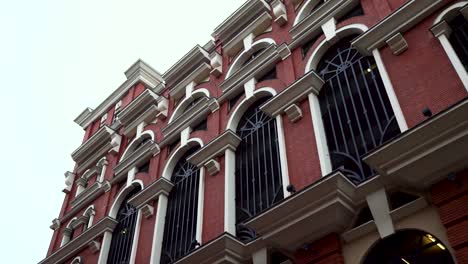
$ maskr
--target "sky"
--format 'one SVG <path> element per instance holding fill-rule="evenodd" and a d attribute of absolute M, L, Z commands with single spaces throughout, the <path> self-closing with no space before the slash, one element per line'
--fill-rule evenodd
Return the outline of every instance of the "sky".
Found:
<path fill-rule="evenodd" d="M 81 143 L 85 131 L 72 121 L 87 107 L 95 108 L 125 80 L 124 71 L 140 57 L 162 74 L 197 44 L 203 45 L 210 40 L 213 29 L 243 4 L 244 0 L 186 0 L 182 1 L 142 0 L 0 0 L 0 137 L 2 141 L 0 148 L 0 176 L 3 183 L 0 198 L 2 202 L 0 225 L 3 229 L 0 241 L 0 253 L 3 263 L 25 264 L 40 262 L 45 256 L 52 236 L 51 221 L 58 216 L 63 200 L 64 172 L 73 170 L 74 164 L 70 155 Z"/>

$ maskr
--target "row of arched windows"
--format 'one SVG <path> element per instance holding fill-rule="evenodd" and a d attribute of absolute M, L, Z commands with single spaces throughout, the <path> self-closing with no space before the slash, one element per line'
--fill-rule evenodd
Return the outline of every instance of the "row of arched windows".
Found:
<path fill-rule="evenodd" d="M 332 170 L 341 170 L 353 183 L 358 184 L 372 177 L 375 172 L 361 160 L 369 152 L 400 133 L 401 131 L 375 58 L 360 54 L 350 43 L 357 35 L 350 35 L 341 39 L 326 51 L 315 69 L 325 83 L 318 96 L 319 107 L 331 163 Z M 243 241 L 249 241 L 255 238 L 255 231 L 247 229 L 242 223 L 276 204 L 284 198 L 280 149 L 278 136 L 279 130 L 275 119 L 261 111 L 260 106 L 270 98 L 264 96 L 249 106 L 240 119 L 236 131 L 241 141 L 235 152 L 235 218 L 237 236 Z M 172 263 L 184 256 L 197 247 L 201 241 L 197 241 L 197 230 L 200 178 L 200 169 L 187 161 L 187 157 L 194 153 L 198 148 L 191 148 L 179 160 L 173 170 L 171 180 L 174 186 L 168 198 L 161 259 L 161 263 L 166 264 Z M 126 202 L 141 189 L 136 189 L 126 197 L 117 215 L 118 225 L 114 231 L 108 263 L 129 263 L 137 218 L 137 210 Z M 449 22 L 453 30 L 449 40 L 468 71 L 468 21 L 460 13 Z M 436 244 L 432 243 L 430 247 L 421 242 L 426 234 L 414 235 L 402 234 L 397 237 L 407 241 L 406 235 L 412 239 L 419 239 L 418 254 L 423 255 L 420 259 L 430 261 L 430 251 Z M 382 259 L 382 253 L 370 254 L 366 263 L 376 263 Z M 191 104 L 183 106 L 179 112 L 190 110 L 197 100 Z M 402 259 L 400 252 L 393 257 Z M 248 58 L 255 57 L 259 50 Z M 443 260 L 447 256 L 438 256 Z M 406 259 L 414 258 L 408 255 Z M 382 250 L 377 247 L 376 252 Z"/>

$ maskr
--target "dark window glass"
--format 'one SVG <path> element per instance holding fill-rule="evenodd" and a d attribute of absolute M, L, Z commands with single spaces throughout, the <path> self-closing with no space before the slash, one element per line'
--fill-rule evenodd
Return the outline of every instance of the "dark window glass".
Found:
<path fill-rule="evenodd" d="M 374 175 L 374 171 L 362 161 L 363 157 L 373 149 L 400 133 L 400 131 L 384 86 L 373 56 L 364 56 L 351 46 L 352 37 L 348 37 L 329 49 L 320 62 L 318 68 L 318 72 L 325 82 L 319 95 L 320 107 L 333 169 L 340 169 L 353 183 L 359 183 Z"/>
<path fill-rule="evenodd" d="M 454 49 L 461 61 L 464 66 L 466 71 L 468 71 L 468 22 L 462 14 L 457 15 L 449 24 L 452 30 L 450 37 L 450 41 Z"/>

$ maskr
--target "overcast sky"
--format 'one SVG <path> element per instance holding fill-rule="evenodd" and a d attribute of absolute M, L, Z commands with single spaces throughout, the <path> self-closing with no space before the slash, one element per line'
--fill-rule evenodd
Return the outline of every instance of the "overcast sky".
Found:
<path fill-rule="evenodd" d="M 140 57 L 162 73 L 178 60 L 196 44 L 204 45 L 211 37 L 212 30 L 242 4 L 245 0 L 186 0 L 182 1 L 142 0 L 0 0 L 0 137 L 2 141 L 0 149 L 0 159 L 2 186 L 0 198 L 3 203 L 0 218 L 1 235 L 0 242 L 1 263 L 37 263 L 45 257 L 53 233 L 49 228 L 52 219 L 58 216 L 63 199 L 64 171 L 73 170 L 74 163 L 69 155 L 80 145 L 84 132 L 73 120 L 87 106 L 94 108 L 125 80 L 124 71 Z"/>

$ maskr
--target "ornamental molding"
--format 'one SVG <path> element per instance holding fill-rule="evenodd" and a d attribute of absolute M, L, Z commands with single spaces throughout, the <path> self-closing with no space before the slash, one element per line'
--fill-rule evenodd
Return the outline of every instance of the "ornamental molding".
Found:
<path fill-rule="evenodd" d="M 201 263 L 199 264 L 218 263 L 233 264 L 244 263 L 252 258 L 253 253 L 263 248 L 264 246 L 262 241 L 254 241 L 247 244 L 242 243 L 236 238 L 230 234 L 224 232 L 224 234 L 212 241 L 196 249 L 189 254 L 173 263 L 176 264 L 184 264 Z"/>
<path fill-rule="evenodd" d="M 395 139 L 381 146 L 366 156 L 363 160 L 367 163 L 381 175 L 403 186 L 408 186 L 417 189 L 427 189 L 433 184 L 443 179 L 447 178 L 449 173 L 454 173 L 468 168 L 468 124 L 468 98 L 448 109 L 436 115 L 402 134 Z"/>
<path fill-rule="evenodd" d="M 52 226 L 51 224 L 50 229 L 54 230 L 55 231 L 60 228 L 61 224 L 60 220 L 56 218 L 52 220 Z"/>
<path fill-rule="evenodd" d="M 439 37 L 442 35 L 444 35 L 448 37 L 451 35 L 452 31 L 451 27 L 449 25 L 445 20 L 442 20 L 430 28 L 431 33 L 432 32 L 435 37 Z"/>
<path fill-rule="evenodd" d="M 98 197 L 100 195 L 102 183 L 98 182 L 95 182 L 95 183 L 85 189 L 73 199 L 70 203 L 71 207 L 73 208 L 81 204 L 86 204 L 91 201 Z"/>
<path fill-rule="evenodd" d="M 322 25 L 328 21 L 333 18 L 338 19 L 343 16 L 352 9 L 359 4 L 359 0 L 328 0 L 312 11 L 312 13 L 295 25 L 289 30 L 292 40 L 289 48 L 294 49 L 304 44 L 309 40 L 313 38 L 322 33 Z"/>
<path fill-rule="evenodd" d="M 68 171 L 64 173 L 65 179 L 65 187 L 62 191 L 67 194 L 69 194 L 70 193 L 73 186 L 73 183 L 75 179 L 76 176 L 77 175 L 69 171 Z"/>
<path fill-rule="evenodd" d="M 209 76 L 211 71 L 211 67 L 210 63 L 202 62 L 199 66 L 192 71 L 182 80 L 176 84 L 171 88 L 169 92 L 171 97 L 172 97 L 176 100 L 186 96 L 186 92 L 187 88 L 191 83 L 196 83 L 192 86 L 195 86 L 200 83 L 204 82 Z"/>
<path fill-rule="evenodd" d="M 280 26 L 282 26 L 286 24 L 288 20 L 286 8 L 282 0 L 273 0 L 271 3 L 271 5 L 273 9 L 273 13 L 275 17 L 275 18 L 274 22 L 278 24 Z"/>
<path fill-rule="evenodd" d="M 150 202 L 158 199 L 161 194 L 168 196 L 174 185 L 167 178 L 161 177 L 141 191 L 127 202 L 138 209 L 142 208 Z"/>
<path fill-rule="evenodd" d="M 289 108 L 293 105 L 299 103 L 307 97 L 311 93 L 318 95 L 324 84 L 324 82 L 320 76 L 314 71 L 310 71 L 303 76 L 288 87 L 262 105 L 260 108 L 262 111 L 273 117 L 284 113 L 288 114 L 287 110 L 294 110 Z"/>
<path fill-rule="evenodd" d="M 228 78 L 222 82 L 219 86 L 223 92 L 222 96 L 219 98 L 219 102 L 221 103 L 235 96 L 245 89 L 243 86 L 245 83 L 253 78 L 259 78 L 268 72 L 275 67 L 278 62 L 287 58 L 291 53 L 286 43 L 279 46 L 272 44 L 266 48 L 260 54 L 234 73 Z"/>
<path fill-rule="evenodd" d="M 155 93 L 159 94 L 165 89 L 164 80 L 159 72 L 154 69 L 148 64 L 140 59 L 134 63 L 125 73 L 127 80 L 120 86 L 109 96 L 94 110 L 90 108 L 86 108 L 75 120 L 76 123 L 85 129 L 95 120 L 105 114 L 109 108 L 116 104 L 125 94 L 132 87 L 137 83 L 140 82 L 151 89 Z"/>
<path fill-rule="evenodd" d="M 78 173 L 81 173 L 95 163 L 109 152 L 113 152 L 117 153 L 120 147 L 121 140 L 121 136 L 117 134 L 117 132 L 108 127 L 109 126 L 104 125 L 89 139 L 85 142 L 77 149 L 72 153 L 72 157 L 74 161 L 78 163 L 77 169 L 76 169 Z"/>
<path fill-rule="evenodd" d="M 167 117 L 168 105 L 168 101 L 166 97 L 160 96 L 149 89 L 147 89 L 136 98 L 118 114 L 117 118 L 120 124 L 124 127 L 123 134 L 130 137 L 134 135 L 136 131 L 137 126 L 143 122 L 148 123 L 152 122 L 158 117 Z"/>
<path fill-rule="evenodd" d="M 355 194 L 355 186 L 340 172 L 336 172 L 284 200 L 275 206 L 247 221 L 245 225 L 254 229 L 257 233 L 261 234 L 261 239 L 266 243 L 272 243 L 283 249 L 294 251 L 308 241 L 313 241 L 322 237 L 330 233 L 342 233 L 349 225 L 349 219 L 352 219 L 357 213 L 357 197 Z M 303 240 L 307 237 L 307 241 Z"/>
<path fill-rule="evenodd" d="M 226 149 L 230 149 L 235 151 L 241 140 L 241 138 L 232 131 L 228 129 L 222 134 L 214 139 L 203 147 L 187 158 L 187 161 L 199 167 L 205 166 L 211 160 L 223 155 Z"/>
<path fill-rule="evenodd" d="M 132 152 L 126 155 L 124 159 L 117 164 L 114 168 L 115 177 L 112 179 L 112 183 L 118 182 L 127 176 L 128 171 L 135 167 L 141 166 L 152 157 L 160 152 L 160 149 L 157 143 L 152 140 L 148 140 L 148 141 L 138 148 Z"/>
<path fill-rule="evenodd" d="M 162 129 L 162 133 L 164 137 L 160 144 L 161 148 L 165 147 L 175 141 L 180 137 L 180 133 L 186 128 L 195 126 L 205 119 L 208 115 L 208 114 L 218 110 L 219 106 L 218 101 L 214 98 L 203 97 L 198 99 L 197 103 L 189 109 L 177 117 L 168 124 Z"/>
<path fill-rule="evenodd" d="M 255 35 L 261 34 L 271 26 L 271 16 L 268 14 L 272 11 L 269 5 L 265 0 L 250 0 L 245 3 L 215 29 L 212 35 L 214 39 L 219 39 L 223 45 L 223 52 L 229 56 L 232 56 L 242 49 L 243 45 L 243 39 L 247 36 L 252 33 Z"/>
<path fill-rule="evenodd" d="M 101 236 L 106 232 L 112 232 L 118 223 L 117 221 L 110 217 L 105 217 L 97 223 L 72 240 L 44 259 L 38 264 L 53 264 L 60 263 L 72 257 L 90 245 L 91 242 Z"/>
<path fill-rule="evenodd" d="M 397 33 L 386 41 L 387 45 L 389 46 L 393 53 L 393 54 L 398 56 L 399 55 L 406 51 L 408 48 L 408 44 L 406 40 L 402 34 L 401 33 Z"/>
<path fill-rule="evenodd" d="M 411 0 L 382 20 L 367 31 L 356 38 L 351 44 L 363 54 L 368 55 L 372 54 L 373 50 L 383 47 L 390 38 L 399 33 L 403 34 L 405 32 L 420 22 L 446 3 L 444 0 Z"/>

